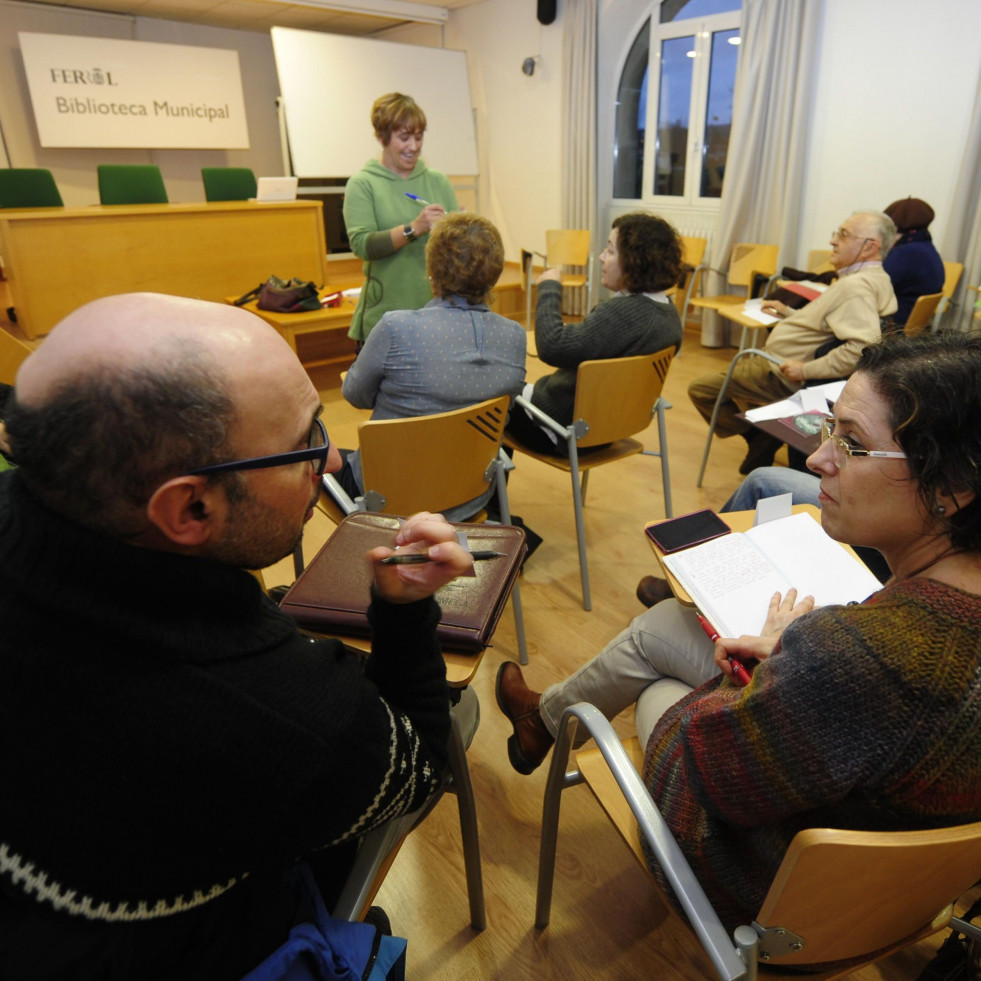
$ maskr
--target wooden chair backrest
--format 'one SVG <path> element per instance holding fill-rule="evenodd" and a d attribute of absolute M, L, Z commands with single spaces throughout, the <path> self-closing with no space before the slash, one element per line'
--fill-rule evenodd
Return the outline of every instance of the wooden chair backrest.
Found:
<path fill-rule="evenodd" d="M 937 916 L 981 876 L 981 822 L 949 828 L 910 832 L 863 832 L 813 828 L 798 833 L 791 843 L 756 920 L 764 927 L 784 927 L 805 938 L 805 949 L 799 953 L 771 959 L 767 965 L 816 963 L 860 957 L 901 943 L 925 927 L 936 924 Z M 592 748 L 576 753 L 577 768 L 640 865 L 647 869 L 636 819 L 598 748 Z M 622 744 L 636 769 L 642 773 L 644 750 L 635 737 Z"/>
<path fill-rule="evenodd" d="M 830 261 L 831 253 L 831 249 L 816 249 L 809 252 L 807 261 L 806 270 L 810 272 L 821 273 L 834 269 Z"/>
<path fill-rule="evenodd" d="M 938 305 L 943 296 L 942 292 L 918 297 L 904 326 L 906 336 L 916 336 L 924 332 L 931 323 Z"/>
<path fill-rule="evenodd" d="M 613 442 L 633 435 L 646 429 L 651 423 L 653 407 L 662 390 L 675 350 L 672 346 L 650 355 L 587 361 L 579 364 L 573 420 L 584 420 L 589 426 L 589 432 L 577 442 L 579 446 L 586 447 Z"/>
<path fill-rule="evenodd" d="M 981 877 L 981 822 L 927 831 L 899 832 L 867 832 L 830 829 L 806 829 L 795 836 L 775 877 L 756 921 L 765 927 L 784 927 L 805 938 L 806 950 L 799 954 L 773 958 L 770 963 L 809 963 L 839 960 L 865 955 L 903 940 L 931 921 Z"/>
<path fill-rule="evenodd" d="M 943 296 L 950 299 L 957 287 L 964 268 L 964 263 L 949 261 L 944 261 L 943 264 L 945 271 L 945 280 L 941 291 Z"/>
<path fill-rule="evenodd" d="M 727 278 L 730 285 L 749 287 L 752 285 L 752 278 L 755 273 L 769 277 L 775 272 L 779 248 L 777 245 L 770 245 L 747 243 L 737 243 L 732 250 Z"/>
<path fill-rule="evenodd" d="M 32 349 L 4 329 L 0 328 L 0 382 L 13 386 L 18 367 L 26 358 L 31 353 Z"/>
<path fill-rule="evenodd" d="M 510 400 L 507 395 L 449 412 L 401 419 L 368 421 L 358 426 L 364 491 L 375 491 L 385 497 L 385 513 L 408 515 L 420 510 L 441 511 L 469 501 L 485 492 L 489 485 L 484 475 L 500 448 Z"/>
<path fill-rule="evenodd" d="M 707 245 L 707 239 L 702 237 L 686 236 L 682 234 L 681 238 L 683 250 L 683 254 L 682 258 L 684 263 L 690 266 L 695 267 L 702 263 Z"/>
<path fill-rule="evenodd" d="M 588 264 L 590 245 L 590 230 L 567 229 L 569 230 L 550 230 L 546 232 L 546 261 L 549 266 L 562 266 L 567 265 L 584 266 Z"/>

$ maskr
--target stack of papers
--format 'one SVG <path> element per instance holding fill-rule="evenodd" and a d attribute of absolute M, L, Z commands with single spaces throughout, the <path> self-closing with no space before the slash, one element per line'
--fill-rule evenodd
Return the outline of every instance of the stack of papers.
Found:
<path fill-rule="evenodd" d="M 825 414 L 830 414 L 830 408 L 840 396 L 845 384 L 845 379 L 801 389 L 786 399 L 760 407 L 748 410 L 744 416 L 752 423 L 768 420 L 785 418 L 807 412 L 818 411 Z"/>

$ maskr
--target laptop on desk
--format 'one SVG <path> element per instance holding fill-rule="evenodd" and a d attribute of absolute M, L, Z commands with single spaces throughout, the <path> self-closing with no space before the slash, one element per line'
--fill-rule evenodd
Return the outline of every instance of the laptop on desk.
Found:
<path fill-rule="evenodd" d="M 296 199 L 298 178 L 294 177 L 260 177 L 257 181 L 257 192 L 255 200 L 261 202 L 291 201 Z"/>

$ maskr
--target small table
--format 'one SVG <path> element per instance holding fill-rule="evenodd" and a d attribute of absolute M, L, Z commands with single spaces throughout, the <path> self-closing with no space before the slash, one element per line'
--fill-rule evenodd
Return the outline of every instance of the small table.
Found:
<path fill-rule="evenodd" d="M 356 307 L 356 301 L 343 294 L 338 307 L 323 307 L 319 310 L 290 313 L 282 313 L 259 309 L 255 300 L 242 305 L 243 309 L 255 314 L 278 330 L 295 353 L 300 357 L 296 341 L 297 336 L 326 331 L 337 332 L 326 356 L 311 360 L 299 358 L 307 367 L 315 367 L 353 360 L 356 354 L 356 342 L 347 336 Z M 319 291 L 320 298 L 339 291 L 339 286 L 329 285 Z M 237 297 L 226 297 L 226 302 L 233 304 Z"/>
<path fill-rule="evenodd" d="M 678 602 L 685 606 L 694 607 L 694 601 L 673 575 L 664 563 L 664 554 L 650 538 L 645 535 L 661 568 L 663 574 Z M 730 512 L 720 515 L 733 532 L 744 532 L 753 527 L 755 511 Z M 812 504 L 793 505 L 792 513 L 808 513 L 820 523 L 820 509 Z M 841 545 L 857 559 L 849 545 Z M 645 529 L 649 527 L 658 522 L 649 522 L 645 525 Z"/>
<path fill-rule="evenodd" d="M 771 325 L 763 324 L 744 313 L 745 301 L 738 303 L 717 308 L 717 312 L 724 318 L 743 327 L 739 349 L 742 350 L 746 347 L 747 331 L 767 330 Z"/>

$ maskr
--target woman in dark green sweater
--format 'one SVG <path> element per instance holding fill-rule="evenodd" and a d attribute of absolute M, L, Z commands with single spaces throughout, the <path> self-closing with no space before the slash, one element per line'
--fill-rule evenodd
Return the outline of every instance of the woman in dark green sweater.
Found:
<path fill-rule="evenodd" d="M 593 309 L 581 323 L 564 324 L 561 315 L 562 287 L 558 268 L 549 268 L 537 279 L 538 295 L 534 330 L 539 359 L 559 370 L 538 380 L 523 393 L 533 404 L 562 425 L 572 424 L 577 370 L 582 361 L 650 354 L 680 343 L 682 327 L 678 313 L 664 291 L 677 284 L 682 271 L 682 246 L 677 233 L 667 221 L 647 213 L 631 213 L 615 219 L 605 250 L 600 255 L 602 285 L 617 295 Z M 557 447 L 554 439 L 520 408 L 512 410 L 507 431 L 528 448 L 540 452 L 564 455 L 565 446 Z"/>

